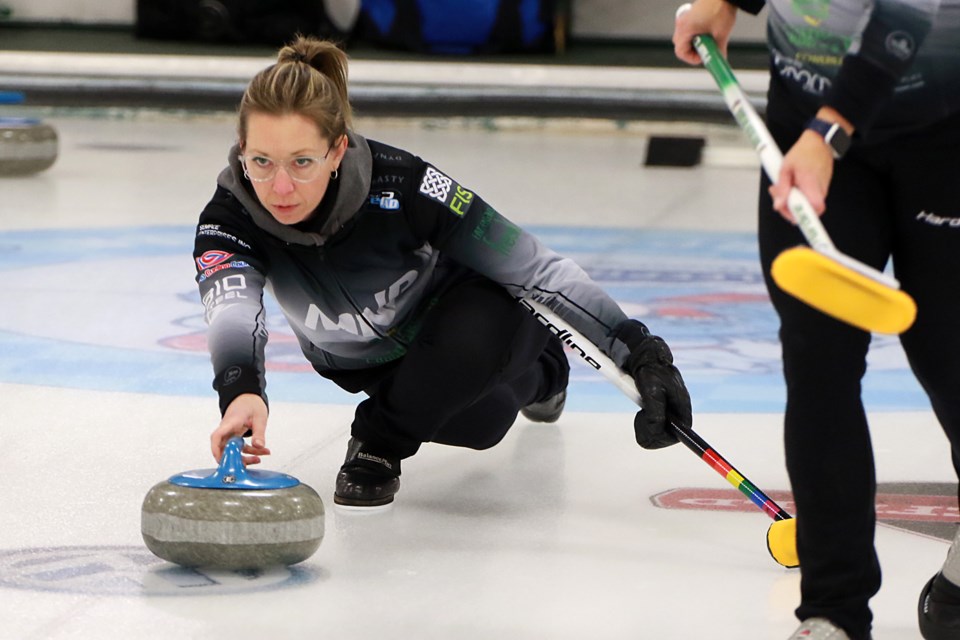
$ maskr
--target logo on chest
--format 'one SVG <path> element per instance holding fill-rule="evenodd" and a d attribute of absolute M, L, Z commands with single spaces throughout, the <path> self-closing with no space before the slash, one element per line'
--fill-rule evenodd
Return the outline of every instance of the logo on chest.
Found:
<path fill-rule="evenodd" d="M 305 326 L 314 331 L 321 329 L 327 332 L 344 332 L 349 335 L 373 338 L 378 335 L 377 327 L 384 328 L 390 327 L 396 315 L 398 298 L 417 280 L 419 273 L 411 269 L 387 288 L 374 294 L 375 309 L 365 308 L 359 313 L 343 313 L 333 317 L 326 315 L 322 309 L 313 303 L 309 305 L 304 322 Z"/>
<path fill-rule="evenodd" d="M 392 191 L 382 191 L 378 193 L 371 194 L 369 200 L 370 204 L 384 210 L 398 210 L 400 207 L 399 193 Z"/>

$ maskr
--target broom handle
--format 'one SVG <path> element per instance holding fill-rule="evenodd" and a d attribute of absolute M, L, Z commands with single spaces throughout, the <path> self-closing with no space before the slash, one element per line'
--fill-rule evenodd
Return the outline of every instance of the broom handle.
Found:
<path fill-rule="evenodd" d="M 607 356 L 592 343 L 541 303 L 524 298 L 519 301 L 542 324 L 559 338 L 588 365 L 601 373 L 639 407 L 641 399 L 634 380 L 624 372 Z M 790 519 L 792 516 L 766 495 L 690 428 L 671 423 L 672 427 L 682 443 L 722 476 L 734 487 L 751 500 L 754 504 L 775 521 Z"/>
<path fill-rule="evenodd" d="M 720 52 L 712 36 L 704 34 L 693 37 L 693 44 L 705 66 L 716 82 L 729 109 L 759 155 L 762 167 L 772 183 L 776 183 L 779 177 L 783 156 L 778 146 L 740 86 L 731 68 Z M 817 214 L 808 200 L 798 188 L 792 187 L 788 195 L 787 204 L 807 242 L 815 250 L 843 266 L 858 272 L 896 290 L 900 285 L 896 279 L 837 250 Z"/>
<path fill-rule="evenodd" d="M 731 68 L 720 52 L 712 36 L 704 34 L 694 37 L 693 44 L 705 67 L 711 74 L 720 89 L 724 100 L 741 128 L 745 132 L 758 154 L 763 168 L 771 182 L 776 183 L 779 178 L 783 157 L 781 151 L 758 114 L 743 91 Z M 794 186 L 788 196 L 788 206 L 810 246 L 823 253 L 832 254 L 837 252 L 835 247 L 808 199 Z"/>

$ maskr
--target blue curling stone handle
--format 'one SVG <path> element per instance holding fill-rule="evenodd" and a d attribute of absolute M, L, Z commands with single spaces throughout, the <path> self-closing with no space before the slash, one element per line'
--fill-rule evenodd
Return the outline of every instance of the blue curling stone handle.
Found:
<path fill-rule="evenodd" d="M 230 439 L 224 449 L 220 464 L 217 469 L 210 469 L 189 471 L 170 477 L 168 482 L 175 485 L 196 488 L 259 490 L 274 490 L 295 487 L 301 483 L 297 478 L 283 473 L 246 469 L 242 459 L 243 438 L 235 437 Z"/>

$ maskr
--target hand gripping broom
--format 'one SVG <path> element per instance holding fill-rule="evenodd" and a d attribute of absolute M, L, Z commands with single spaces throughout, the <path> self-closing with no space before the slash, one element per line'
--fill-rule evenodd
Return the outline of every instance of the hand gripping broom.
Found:
<path fill-rule="evenodd" d="M 830 316 L 866 331 L 890 334 L 901 334 L 912 325 L 916 315 L 916 304 L 910 296 L 901 290 L 896 280 L 838 251 L 830 239 L 818 216 L 805 196 L 794 187 L 788 195 L 788 206 L 810 247 L 799 246 L 784 251 L 773 261 L 771 275 L 779 287 L 796 298 Z M 694 37 L 693 44 L 705 66 L 719 87 L 729 109 L 759 155 L 763 169 L 773 183 L 778 180 L 783 159 L 781 152 L 763 122 L 746 97 L 730 67 L 710 34 Z"/>

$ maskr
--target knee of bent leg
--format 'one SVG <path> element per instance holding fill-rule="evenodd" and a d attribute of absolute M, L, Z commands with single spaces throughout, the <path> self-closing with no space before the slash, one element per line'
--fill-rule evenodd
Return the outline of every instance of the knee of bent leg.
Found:
<path fill-rule="evenodd" d="M 791 328 L 785 325 L 780 332 L 784 372 L 788 382 L 817 382 L 824 384 L 844 385 L 846 380 L 851 386 L 858 386 L 866 370 L 866 357 L 870 342 L 870 334 L 840 323 L 828 318 L 829 322 L 820 323 L 821 328 L 811 327 Z"/>

